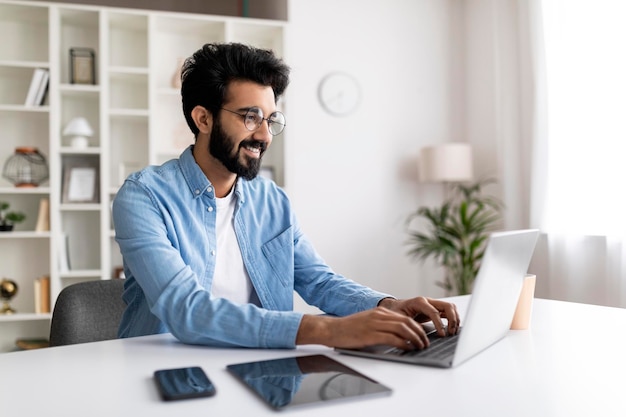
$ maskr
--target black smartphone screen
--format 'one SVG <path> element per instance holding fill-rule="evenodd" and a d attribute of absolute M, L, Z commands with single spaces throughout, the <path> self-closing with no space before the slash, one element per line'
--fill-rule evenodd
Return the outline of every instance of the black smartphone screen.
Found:
<path fill-rule="evenodd" d="M 154 377 L 161 396 L 166 401 L 213 396 L 216 392 L 215 387 L 204 372 L 200 367 L 188 367 L 185 368 L 158 370 L 154 372 Z"/>

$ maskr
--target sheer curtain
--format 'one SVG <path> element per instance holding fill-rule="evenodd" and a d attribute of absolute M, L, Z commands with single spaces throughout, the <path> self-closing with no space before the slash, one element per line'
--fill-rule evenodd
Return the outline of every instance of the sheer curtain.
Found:
<path fill-rule="evenodd" d="M 539 275 L 537 296 L 572 301 L 626 307 L 626 152 L 626 56 L 623 44 L 626 37 L 626 3 L 613 0 L 531 0 L 518 2 L 521 100 L 521 124 L 528 133 L 524 147 L 530 148 L 529 175 L 532 179 L 527 194 L 517 194 L 518 201 L 528 201 L 528 225 L 542 229 L 543 235 L 531 267 Z M 512 176 L 505 169 L 502 173 L 504 178 Z"/>

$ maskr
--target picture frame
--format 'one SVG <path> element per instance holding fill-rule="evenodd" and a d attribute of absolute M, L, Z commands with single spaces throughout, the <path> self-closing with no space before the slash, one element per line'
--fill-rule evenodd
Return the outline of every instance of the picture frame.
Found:
<path fill-rule="evenodd" d="M 74 48 L 70 48 L 70 84 L 89 84 L 96 85 L 95 68 L 95 51 L 90 48 L 80 48 L 76 47 Z"/>
<path fill-rule="evenodd" d="M 99 161 L 95 158 L 80 158 L 64 161 L 63 169 L 63 178 L 62 203 L 99 203 Z"/>

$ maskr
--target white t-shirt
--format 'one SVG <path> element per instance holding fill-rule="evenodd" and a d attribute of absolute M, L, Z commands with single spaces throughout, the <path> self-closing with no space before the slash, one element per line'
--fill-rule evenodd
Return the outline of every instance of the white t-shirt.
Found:
<path fill-rule="evenodd" d="M 216 198 L 216 224 L 217 242 L 216 263 L 214 276 L 211 291 L 212 296 L 216 298 L 225 298 L 235 303 L 244 304 L 249 302 L 253 287 L 244 265 L 234 228 L 234 213 L 236 202 L 234 195 L 234 186 L 230 193 L 223 198 Z"/>

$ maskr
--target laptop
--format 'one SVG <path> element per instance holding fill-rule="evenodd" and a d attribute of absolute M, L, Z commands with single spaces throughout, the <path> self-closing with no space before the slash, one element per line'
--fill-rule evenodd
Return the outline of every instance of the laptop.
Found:
<path fill-rule="evenodd" d="M 508 333 L 517 304 L 523 283 L 539 234 L 539 230 L 516 230 L 518 231 L 497 232 L 490 235 L 465 316 L 461 322 L 462 328 L 456 336 L 439 337 L 433 329 L 429 333 L 430 345 L 427 349 L 407 351 L 384 345 L 378 345 L 357 349 L 335 348 L 339 353 L 378 359 L 447 368 L 459 365 L 500 340 Z"/>

